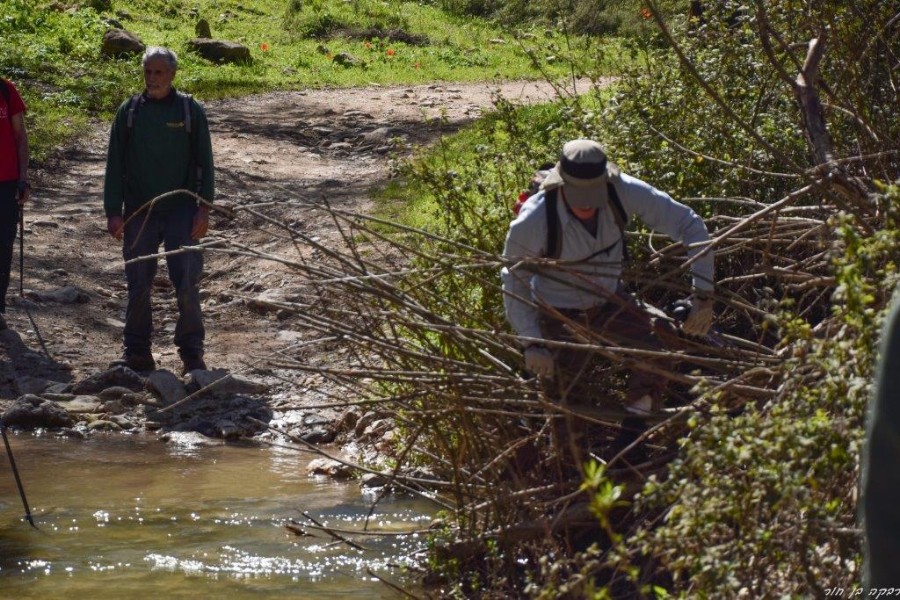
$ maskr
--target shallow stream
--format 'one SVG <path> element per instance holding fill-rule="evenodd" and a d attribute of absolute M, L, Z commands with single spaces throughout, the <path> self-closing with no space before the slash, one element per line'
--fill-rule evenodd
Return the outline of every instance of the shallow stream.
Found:
<path fill-rule="evenodd" d="M 311 478 L 305 472 L 312 455 L 279 448 L 234 446 L 196 447 L 166 444 L 153 438 L 119 436 L 81 440 L 9 434 L 10 442 L 38 531 L 28 526 L 5 451 L 0 444 L 0 590 L 0 598 L 80 599 L 165 598 L 349 598 L 395 598 L 400 596 L 368 571 L 395 583 L 403 581 L 398 565 L 408 563 L 407 557 L 425 545 L 424 535 L 346 536 L 366 549 L 355 549 L 318 530 L 306 529 L 311 536 L 296 536 L 285 527 L 291 520 L 308 525 L 303 513 L 336 530 L 362 531 L 373 497 L 362 493 L 357 483 Z M 392 497 L 379 503 L 368 523 L 368 530 L 395 533 L 426 529 L 434 507 L 420 499 Z"/>

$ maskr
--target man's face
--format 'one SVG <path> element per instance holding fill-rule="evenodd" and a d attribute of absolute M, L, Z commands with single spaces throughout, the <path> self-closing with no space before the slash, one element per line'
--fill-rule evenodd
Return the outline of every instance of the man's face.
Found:
<path fill-rule="evenodd" d="M 162 57 L 154 57 L 147 61 L 144 67 L 144 76 L 147 94 L 150 98 L 157 99 L 165 98 L 170 92 L 172 88 L 172 83 L 176 73 Z"/>

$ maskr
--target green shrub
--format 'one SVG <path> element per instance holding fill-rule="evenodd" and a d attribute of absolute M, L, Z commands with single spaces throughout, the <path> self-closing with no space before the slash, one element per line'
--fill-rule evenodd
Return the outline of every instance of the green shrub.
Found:
<path fill-rule="evenodd" d="M 898 139 L 900 124 L 888 57 L 900 52 L 896 38 L 878 37 L 894 16 L 877 0 L 852 5 L 833 0 L 800 10 L 789 0 L 764 3 L 766 23 L 761 22 L 758 2 L 709 3 L 702 20 L 688 21 L 682 12 L 666 22 L 682 56 L 667 48 L 668 38 L 659 33 L 629 40 L 627 49 L 637 59 L 608 99 L 561 102 L 552 108 L 513 111 L 500 102 L 497 115 L 411 166 L 412 189 L 427 188 L 434 229 L 454 242 L 435 246 L 464 264 L 469 255 L 459 256 L 462 242 L 476 247 L 472 257 L 499 250 L 509 217 L 507 208 L 534 165 L 553 158 L 564 140 L 583 136 L 598 139 L 624 168 L 703 212 L 715 235 L 733 231 L 718 242 L 718 326 L 730 334 L 759 343 L 773 354 L 767 365 L 739 369 L 728 386 L 699 385 L 694 391 L 699 397 L 684 430 L 670 424 L 678 458 L 652 478 L 625 515 L 599 511 L 612 540 L 581 553 L 562 552 L 532 565 L 526 545 L 509 549 L 505 559 L 530 564 L 528 575 L 485 561 L 480 582 L 528 580 L 528 595 L 539 597 L 818 597 L 831 587 L 852 588 L 858 576 L 859 534 L 856 524 L 858 457 L 881 320 L 898 278 L 898 187 L 890 181 L 900 170 L 900 159 L 886 140 Z M 801 113 L 793 82 L 822 23 L 834 23 L 816 82 L 835 163 L 822 165 L 808 138 L 810 113 Z M 428 279 L 429 290 L 443 290 L 469 303 L 461 320 L 471 327 L 505 327 L 496 286 L 458 273 Z M 620 499 L 615 482 L 598 474 L 590 489 L 601 508 Z M 640 281 L 644 297 L 663 298 L 657 280 L 666 272 L 656 267 Z M 760 31 L 781 45 L 766 49 Z M 646 245 L 637 252 L 637 263 L 652 250 Z M 500 428 L 486 420 L 478 422 L 486 431 Z M 504 510 L 504 523 L 517 518 Z M 735 392 L 743 384 L 754 391 Z M 531 518 L 524 507 L 518 518 Z"/>

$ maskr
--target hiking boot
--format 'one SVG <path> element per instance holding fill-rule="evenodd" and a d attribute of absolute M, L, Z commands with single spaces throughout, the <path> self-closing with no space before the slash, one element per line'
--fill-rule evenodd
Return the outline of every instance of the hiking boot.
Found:
<path fill-rule="evenodd" d="M 207 367 L 202 357 L 184 358 L 183 356 L 182 360 L 183 364 L 182 375 L 186 375 L 192 371 L 199 370 L 207 370 Z"/>
<path fill-rule="evenodd" d="M 151 353 L 135 353 L 125 352 L 121 358 L 110 363 L 110 369 L 119 366 L 125 366 L 137 372 L 146 372 L 156 370 L 156 363 Z"/>

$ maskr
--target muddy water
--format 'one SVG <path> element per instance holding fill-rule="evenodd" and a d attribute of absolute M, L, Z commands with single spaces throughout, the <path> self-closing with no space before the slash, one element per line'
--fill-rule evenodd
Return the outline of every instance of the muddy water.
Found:
<path fill-rule="evenodd" d="M 356 550 L 314 531 L 314 536 L 297 537 L 284 527 L 292 518 L 304 524 L 303 511 L 334 529 L 361 531 L 371 500 L 356 484 L 309 478 L 304 471 L 311 455 L 270 448 L 225 446 L 206 448 L 176 446 L 138 437 L 74 440 L 10 434 L 10 441 L 39 532 L 28 526 L 5 452 L 0 448 L 0 598 L 88 598 L 92 600 L 134 598 L 395 598 L 399 595 L 370 575 L 367 568 L 396 583 L 404 577 L 396 565 L 425 544 L 423 536 L 382 537 L 352 536 L 366 550 Z M 420 500 L 394 497 L 378 504 L 368 529 L 397 532 L 425 529 L 433 507 Z"/>

